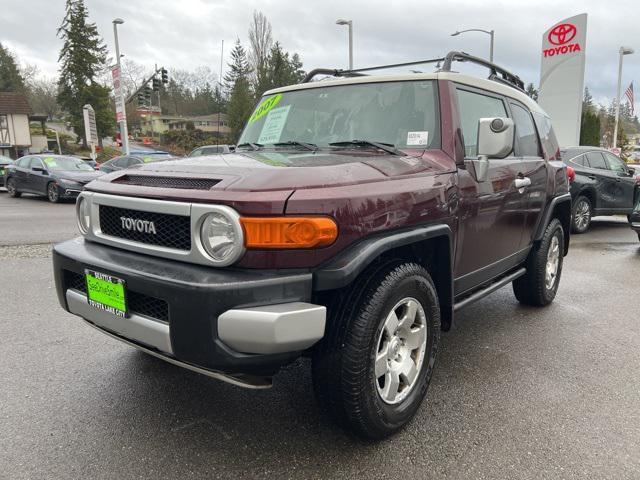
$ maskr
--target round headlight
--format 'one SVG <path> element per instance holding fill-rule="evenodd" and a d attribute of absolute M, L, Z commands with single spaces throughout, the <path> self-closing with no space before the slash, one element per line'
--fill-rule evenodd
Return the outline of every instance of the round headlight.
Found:
<path fill-rule="evenodd" d="M 242 229 L 239 221 L 239 217 L 235 211 L 222 208 L 218 211 L 207 214 L 203 219 L 200 229 L 200 240 L 204 249 L 214 262 L 220 266 L 227 266 L 237 261 L 244 252 L 244 241 Z"/>
<path fill-rule="evenodd" d="M 79 230 L 83 235 L 87 234 L 90 228 L 90 205 L 84 196 L 80 196 L 76 204 L 77 221 Z"/>

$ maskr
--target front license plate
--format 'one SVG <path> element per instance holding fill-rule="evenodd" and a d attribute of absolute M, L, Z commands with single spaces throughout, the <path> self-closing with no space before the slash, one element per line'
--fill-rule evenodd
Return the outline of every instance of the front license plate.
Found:
<path fill-rule="evenodd" d="M 126 317 L 128 312 L 127 308 L 126 297 L 125 281 L 113 276 L 90 270 L 85 270 L 85 275 L 88 297 L 88 302 L 91 306 L 100 310 L 108 312 L 121 317 Z"/>

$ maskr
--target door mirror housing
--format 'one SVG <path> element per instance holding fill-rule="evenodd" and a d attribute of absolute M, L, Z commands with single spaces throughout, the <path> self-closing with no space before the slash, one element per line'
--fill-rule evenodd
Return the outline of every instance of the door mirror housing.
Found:
<path fill-rule="evenodd" d="M 487 180 L 489 165 L 489 159 L 501 159 L 506 157 L 512 152 L 514 147 L 515 129 L 513 120 L 505 117 L 497 117 L 495 118 L 480 118 L 478 124 L 478 137 L 477 144 L 478 158 L 470 160 L 465 162 L 469 171 L 477 182 L 483 182 Z"/>
<path fill-rule="evenodd" d="M 636 172 L 636 169 L 634 168 L 628 167 L 628 172 L 629 176 L 634 176 Z"/>
<path fill-rule="evenodd" d="M 32 171 L 39 172 L 43 174 L 48 174 L 47 170 L 45 168 L 41 167 L 32 167 Z"/>

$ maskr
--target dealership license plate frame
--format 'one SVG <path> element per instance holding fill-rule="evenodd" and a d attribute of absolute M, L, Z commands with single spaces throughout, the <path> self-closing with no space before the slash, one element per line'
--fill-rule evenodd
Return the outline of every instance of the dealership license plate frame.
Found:
<path fill-rule="evenodd" d="M 85 280 L 87 292 L 87 301 L 89 305 L 98 310 L 109 313 L 122 318 L 129 318 L 129 313 L 126 284 L 125 280 L 115 276 L 89 269 L 85 269 Z M 102 286 L 103 292 L 96 291 Z"/>

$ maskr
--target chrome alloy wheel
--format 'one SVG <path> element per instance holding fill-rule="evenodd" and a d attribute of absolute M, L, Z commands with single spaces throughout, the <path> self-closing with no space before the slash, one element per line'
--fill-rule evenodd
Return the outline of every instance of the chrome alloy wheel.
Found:
<path fill-rule="evenodd" d="M 577 205 L 574 219 L 575 227 L 579 230 L 585 229 L 588 225 L 590 221 L 590 216 L 591 214 L 590 207 L 587 201 L 583 200 Z"/>
<path fill-rule="evenodd" d="M 421 304 L 415 299 L 409 297 L 401 300 L 395 305 L 388 315 L 378 339 L 375 360 L 374 375 L 378 393 L 383 401 L 388 404 L 396 404 L 405 399 L 418 381 L 418 376 L 423 364 L 427 345 L 427 325 L 425 312 Z"/>
<path fill-rule="evenodd" d="M 554 235 L 551 240 L 547 256 L 545 275 L 545 285 L 548 290 L 550 290 L 554 287 L 557 277 L 560 258 L 560 244 L 557 235 Z"/>

